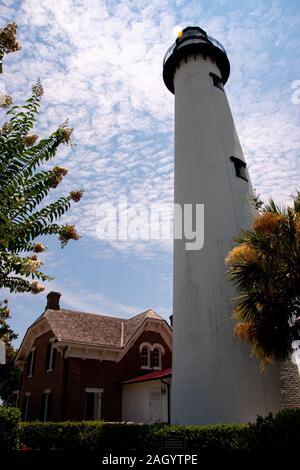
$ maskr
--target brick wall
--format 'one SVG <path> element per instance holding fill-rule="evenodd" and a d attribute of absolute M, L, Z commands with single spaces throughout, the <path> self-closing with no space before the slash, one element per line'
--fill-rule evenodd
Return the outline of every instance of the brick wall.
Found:
<path fill-rule="evenodd" d="M 298 369 L 296 365 L 292 363 L 291 357 L 287 360 L 282 362 L 280 368 L 281 399 L 282 408 L 293 408 L 295 407 L 300 408 L 300 377 Z"/>
<path fill-rule="evenodd" d="M 36 339 L 34 343 L 36 350 L 36 362 L 33 377 L 26 377 L 26 366 L 24 369 L 20 394 L 20 406 L 24 407 L 26 391 L 31 393 L 31 407 L 30 420 L 42 419 L 42 402 L 45 389 L 51 389 L 52 395 L 51 420 L 81 420 L 85 418 L 85 410 L 86 388 L 103 388 L 101 415 L 103 419 L 113 421 L 120 421 L 122 417 L 122 382 L 139 374 L 143 375 L 149 371 L 141 370 L 139 347 L 142 342 L 159 343 L 164 347 L 165 353 L 162 358 L 162 368 L 171 367 L 171 352 L 159 333 L 149 332 L 143 332 L 119 363 L 109 361 L 69 357 L 64 360 L 59 352 L 56 356 L 56 364 L 53 372 L 45 372 L 46 353 L 49 340 L 54 334 L 50 331 Z"/>
<path fill-rule="evenodd" d="M 86 388 L 100 388 L 104 389 L 102 397 L 102 406 L 101 415 L 103 419 L 112 420 L 119 420 L 120 395 L 116 384 L 117 378 L 117 366 L 115 362 L 109 361 L 102 361 L 90 359 L 83 359 L 70 357 L 67 359 L 68 365 L 68 380 L 65 419 L 77 419 L 81 420 L 85 418 L 85 410 Z"/>
<path fill-rule="evenodd" d="M 23 409 L 25 400 L 25 395 L 27 392 L 31 393 L 31 407 L 30 420 L 42 419 L 42 403 L 44 391 L 46 389 L 51 389 L 54 397 L 58 397 L 60 398 L 52 401 L 52 414 L 51 419 L 58 420 L 60 416 L 61 412 L 62 387 L 63 375 L 63 363 L 60 353 L 56 354 L 56 362 L 55 369 L 49 373 L 45 371 L 47 347 L 50 339 L 54 336 L 51 330 L 36 339 L 33 346 L 36 348 L 35 352 L 36 356 L 35 361 L 35 369 L 32 377 L 27 377 L 27 364 L 25 367 L 22 376 L 20 395 L 20 403 L 21 409 Z"/>
<path fill-rule="evenodd" d="M 161 344 L 165 348 L 165 353 L 162 358 L 162 368 L 167 368 L 171 367 L 171 352 L 166 344 L 158 333 L 148 332 L 144 331 L 120 362 L 102 361 L 90 359 L 68 358 L 68 386 L 65 419 L 84 419 L 85 415 L 85 401 L 86 397 L 85 392 L 85 388 L 103 388 L 101 404 L 102 406 L 101 415 L 104 420 L 115 421 L 120 421 L 122 418 L 122 382 L 138 375 L 143 375 L 152 370 L 146 371 L 141 369 L 139 347 L 142 342 L 157 343 Z"/>

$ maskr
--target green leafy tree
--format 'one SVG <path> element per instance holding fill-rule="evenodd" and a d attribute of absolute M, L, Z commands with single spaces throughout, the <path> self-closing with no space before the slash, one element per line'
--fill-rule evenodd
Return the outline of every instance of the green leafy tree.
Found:
<path fill-rule="evenodd" d="M 31 97 L 22 105 L 18 106 L 14 105 L 10 96 L 1 94 L 0 99 L 0 106 L 6 109 L 6 119 L 0 131 L 0 288 L 6 287 L 12 292 L 31 292 L 35 294 L 41 292 L 45 287 L 39 282 L 51 279 L 39 269 L 43 263 L 38 257 L 38 253 L 43 252 L 46 248 L 37 238 L 47 235 L 57 235 L 63 248 L 70 239 L 77 240 L 79 236 L 74 226 L 69 224 L 57 224 L 58 219 L 69 210 L 72 202 L 77 202 L 82 198 L 83 190 L 72 191 L 67 195 L 45 204 L 44 200 L 59 184 L 67 173 L 67 168 L 55 166 L 46 171 L 43 165 L 54 158 L 58 149 L 61 144 L 71 145 L 72 128 L 68 127 L 67 121 L 61 125 L 47 138 L 40 139 L 36 134 L 31 133 L 38 117 L 43 89 L 39 80 L 32 88 Z M 16 41 L 16 26 L 13 22 L 0 31 L 0 59 L 5 53 L 20 49 L 20 45 Z"/>
<path fill-rule="evenodd" d="M 0 340 L 4 341 L 6 352 L 6 364 L 0 364 L 0 397 L 4 404 L 8 406 L 10 405 L 14 405 L 14 399 L 13 392 L 19 388 L 20 378 L 21 373 L 19 369 L 14 363 L 16 352 L 12 345 L 12 341 L 17 338 L 17 334 L 9 327 L 8 321 L 10 317 L 10 313 L 7 304 L 7 299 L 0 303 Z"/>
<path fill-rule="evenodd" d="M 293 206 L 284 208 L 278 207 L 272 199 L 266 204 L 260 204 L 258 214 L 250 229 L 242 231 L 237 240 L 237 244 L 228 255 L 227 260 L 229 278 L 235 283 L 238 291 L 234 311 L 234 318 L 238 321 L 234 328 L 235 334 L 251 345 L 254 353 L 261 361 L 262 369 L 274 360 L 285 360 L 292 351 L 292 344 L 295 339 L 295 322 L 300 314 L 300 192 L 293 198 Z"/>

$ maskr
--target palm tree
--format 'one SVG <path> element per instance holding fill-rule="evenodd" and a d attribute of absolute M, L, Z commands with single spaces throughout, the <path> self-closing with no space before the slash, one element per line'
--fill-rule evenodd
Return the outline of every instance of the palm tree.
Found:
<path fill-rule="evenodd" d="M 251 344 L 253 352 L 260 360 L 263 368 L 274 360 L 285 360 L 292 351 L 292 344 L 295 339 L 295 324 L 300 314 L 300 192 L 293 199 L 293 207 L 279 208 L 272 199 L 266 204 L 262 204 L 251 228 L 241 232 L 240 236 L 236 239 L 237 245 L 231 250 L 226 259 L 229 277 L 237 287 L 238 295 L 235 300 L 234 317 L 237 321 L 234 330 L 236 335 Z"/>

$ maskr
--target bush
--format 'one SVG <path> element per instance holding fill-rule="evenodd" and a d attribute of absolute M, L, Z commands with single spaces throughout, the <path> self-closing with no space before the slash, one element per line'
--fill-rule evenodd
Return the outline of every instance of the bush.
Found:
<path fill-rule="evenodd" d="M 264 450 L 288 450 L 292 451 L 300 449 L 300 409 L 282 411 L 275 416 L 271 415 L 264 418 L 258 417 L 254 424 L 240 425 L 179 426 L 173 425 L 143 425 L 97 422 L 71 422 L 49 423 L 34 422 L 30 423 L 22 423 L 22 442 L 27 448 L 46 450 L 56 449 L 65 450 L 93 451 L 102 455 L 130 455 L 140 453 L 146 454 L 167 453 L 172 453 L 172 449 L 168 450 L 162 448 L 162 439 L 170 435 L 184 437 L 185 445 L 184 453 L 190 454 L 206 451 Z"/>
<path fill-rule="evenodd" d="M 87 438 L 84 438 L 85 434 L 91 438 L 91 430 L 94 430 L 94 439 L 101 440 L 101 434 L 102 422 L 22 422 L 22 444 L 31 449 L 49 450 L 56 449 L 61 449 L 68 450 L 79 449 L 86 446 Z M 91 446 L 94 440 L 90 439 Z"/>
<path fill-rule="evenodd" d="M 148 434 L 145 449 L 150 448 L 152 451 L 159 452 L 161 448 L 163 439 L 167 436 L 180 436 L 184 438 L 185 447 L 185 451 L 190 454 L 196 453 L 200 451 L 225 451 L 244 448 L 244 432 L 247 428 L 247 425 L 222 425 L 192 426 L 170 426 L 166 425 L 162 427 L 152 428 L 152 432 Z"/>
<path fill-rule="evenodd" d="M 0 406 L 0 451 L 7 451 L 16 450 L 19 448 L 20 426 L 20 420 L 21 416 L 19 410 L 15 408 L 11 408 Z"/>
<path fill-rule="evenodd" d="M 252 450 L 269 450 L 273 449 L 280 450 L 299 451 L 300 445 L 300 409 L 288 409 L 280 411 L 276 416 L 271 414 L 264 418 L 258 417 L 256 423 L 249 425 L 247 431 L 247 445 Z"/>
<path fill-rule="evenodd" d="M 49 450 L 53 449 L 66 450 L 90 450 L 102 453 L 117 452 L 121 452 L 128 453 L 137 451 L 142 444 L 149 427 L 145 426 L 114 423 L 105 423 L 100 421 L 82 422 L 49 422 L 45 423 L 41 422 L 30 422 L 22 423 L 22 442 L 27 448 L 34 449 Z"/>

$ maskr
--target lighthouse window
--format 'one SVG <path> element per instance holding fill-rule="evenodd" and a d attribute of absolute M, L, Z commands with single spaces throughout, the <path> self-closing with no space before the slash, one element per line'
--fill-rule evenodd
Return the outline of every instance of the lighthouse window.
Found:
<path fill-rule="evenodd" d="M 230 159 L 233 163 L 235 168 L 236 176 L 245 180 L 246 181 L 248 181 L 247 173 L 246 168 L 246 163 L 238 158 L 231 156 Z"/>
<path fill-rule="evenodd" d="M 212 77 L 213 82 L 214 86 L 218 88 L 223 91 L 224 91 L 223 83 L 222 78 L 215 74 L 211 72 L 209 75 Z"/>

